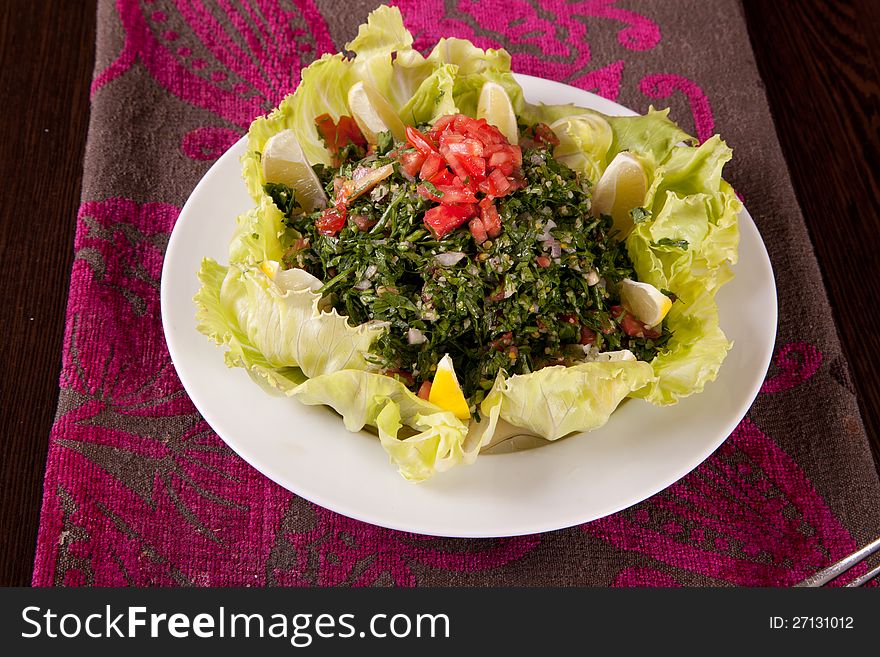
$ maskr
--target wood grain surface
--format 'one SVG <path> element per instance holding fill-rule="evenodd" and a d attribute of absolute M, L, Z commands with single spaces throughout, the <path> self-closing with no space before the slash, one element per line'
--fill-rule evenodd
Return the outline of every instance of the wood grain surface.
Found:
<path fill-rule="evenodd" d="M 65 308 L 88 116 L 88 91 L 94 58 L 95 0 L 4 0 L 0 5 L 0 136 L 0 179 L 4 188 L 0 213 L 0 275 L 2 279 L 0 373 L 0 585 L 27 585 L 30 581 L 41 499 L 44 462 L 57 396 Z M 880 40 L 880 2 L 873 0 L 790 2 L 743 0 L 755 52 L 793 180 L 814 244 L 854 378 L 875 459 L 880 464 L 880 256 Z"/>

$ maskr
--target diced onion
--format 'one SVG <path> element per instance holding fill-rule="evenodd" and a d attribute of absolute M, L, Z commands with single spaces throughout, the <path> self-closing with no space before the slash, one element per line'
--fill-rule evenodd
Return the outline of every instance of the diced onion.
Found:
<path fill-rule="evenodd" d="M 446 267 L 452 267 L 465 257 L 465 254 L 461 252 L 445 252 L 435 255 L 434 260 L 440 265 Z"/>
<path fill-rule="evenodd" d="M 537 241 L 545 242 L 554 239 L 550 233 L 551 230 L 557 226 L 557 225 L 552 219 L 548 220 L 543 229 L 542 234 L 537 237 Z"/>
<path fill-rule="evenodd" d="M 407 338 L 408 344 L 413 345 L 422 344 L 428 340 L 425 335 L 419 330 L 414 328 L 410 328 L 407 332 Z"/>

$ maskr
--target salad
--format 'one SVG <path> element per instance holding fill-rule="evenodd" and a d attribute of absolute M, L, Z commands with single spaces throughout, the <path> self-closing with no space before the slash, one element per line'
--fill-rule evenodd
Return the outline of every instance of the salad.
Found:
<path fill-rule="evenodd" d="M 737 257 L 739 201 L 720 173 L 732 152 L 717 135 L 699 145 L 661 112 L 651 109 L 646 116 L 612 117 L 571 105 L 527 104 L 503 50 L 483 50 L 462 39 L 442 39 L 427 57 L 414 50 L 397 8 L 379 7 L 346 48 L 352 55 L 326 55 L 303 70 L 301 85 L 270 114 L 253 121 L 242 173 L 256 207 L 238 218 L 226 266 L 205 258 L 199 273 L 202 286 L 195 298 L 199 331 L 224 347 L 227 366 L 245 368 L 260 385 L 305 403 L 332 406 L 351 432 L 371 425 L 402 476 L 418 482 L 460 463 L 470 463 L 497 440 L 501 423 L 549 441 L 602 426 L 625 397 L 637 397 L 662 406 L 699 391 L 715 377 L 731 345 L 719 327 L 715 293 L 728 280 Z"/>

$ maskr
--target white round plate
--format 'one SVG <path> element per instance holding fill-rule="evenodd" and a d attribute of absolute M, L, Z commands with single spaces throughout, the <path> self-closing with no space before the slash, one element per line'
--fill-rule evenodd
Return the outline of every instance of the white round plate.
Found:
<path fill-rule="evenodd" d="M 220 349 L 197 331 L 192 298 L 199 286 L 196 274 L 205 255 L 225 263 L 236 216 L 253 207 L 240 176 L 239 157 L 246 151 L 244 138 L 221 157 L 198 184 L 182 210 L 168 245 L 161 282 L 162 318 L 169 351 L 183 385 L 205 420 L 234 451 L 272 480 L 312 502 L 355 519 L 390 528 L 438 536 L 495 537 L 528 534 L 564 528 L 606 516 L 645 499 L 680 479 L 707 458 L 729 435 L 750 407 L 767 371 L 775 339 L 777 311 L 773 273 L 763 242 L 748 212 L 740 214 L 740 258 L 735 277 L 717 296 L 722 327 L 734 344 L 715 382 L 675 406 L 659 408 L 637 399 L 624 402 L 603 428 L 534 450 L 480 456 L 473 465 L 457 467 L 418 485 L 404 481 L 375 437 L 365 432 L 351 434 L 331 408 L 307 406 L 289 398 L 270 396 L 250 379 L 244 369 L 226 369 Z M 573 103 L 612 115 L 632 115 L 631 110 L 580 89 L 529 76 L 516 76 L 529 102 Z"/>

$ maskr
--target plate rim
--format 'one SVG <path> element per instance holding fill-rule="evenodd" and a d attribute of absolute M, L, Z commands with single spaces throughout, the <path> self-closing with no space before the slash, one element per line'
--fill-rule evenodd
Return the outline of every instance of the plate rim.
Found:
<path fill-rule="evenodd" d="M 181 232 L 177 230 L 190 207 L 192 200 L 203 187 L 211 184 L 212 172 L 227 158 L 239 159 L 235 154 L 247 141 L 246 133 L 215 161 L 194 187 L 183 206 L 170 236 L 163 261 L 160 289 L 160 306 L 164 337 L 173 366 L 180 381 L 189 398 L 202 417 L 221 440 L 237 455 L 268 479 L 292 493 L 324 508 L 356 520 L 389 529 L 431 536 L 462 538 L 497 538 L 522 536 L 564 529 L 602 518 L 626 509 L 650 497 L 674 484 L 695 469 L 723 444 L 746 415 L 757 397 L 772 360 L 778 328 L 778 294 L 773 267 L 762 236 L 745 205 L 737 218 L 741 223 L 744 217 L 754 229 L 757 236 L 758 255 L 769 270 L 772 295 L 771 313 L 772 337 L 760 361 L 762 366 L 751 373 L 750 390 L 746 397 L 748 401 L 739 412 L 735 413 L 736 419 L 719 426 L 716 439 L 707 443 L 665 476 L 657 478 L 662 483 L 645 487 L 622 502 L 606 505 L 608 509 L 598 514 L 586 514 L 576 519 L 569 518 L 563 522 L 557 521 L 522 523 L 517 527 L 500 533 L 496 530 L 483 531 L 435 530 L 422 526 L 406 525 L 383 518 L 374 513 L 339 503 L 313 491 L 304 491 L 281 477 L 277 476 L 237 440 L 227 438 L 216 426 L 214 411 L 200 403 L 199 395 L 193 395 L 189 376 L 181 365 L 183 361 L 169 327 L 171 323 L 170 299 L 172 283 L 166 273 L 179 245 Z M 589 96 L 594 104 L 611 109 L 617 115 L 639 115 L 635 111 L 595 94 L 564 83 L 529 75 L 513 73 L 520 85 L 548 85 L 563 93 Z M 195 307 L 190 322 L 195 323 Z M 396 476 L 393 466 L 389 463 L 389 470 Z"/>

